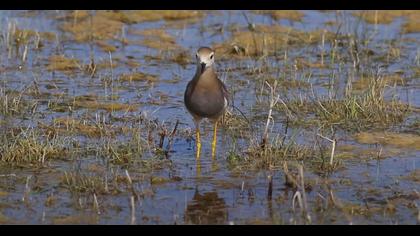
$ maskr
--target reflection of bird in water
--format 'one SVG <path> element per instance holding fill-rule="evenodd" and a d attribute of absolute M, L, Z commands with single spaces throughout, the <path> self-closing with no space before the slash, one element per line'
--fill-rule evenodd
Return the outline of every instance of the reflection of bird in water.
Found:
<path fill-rule="evenodd" d="M 208 192 L 201 195 L 197 189 L 192 200 L 187 206 L 184 219 L 186 224 L 226 224 L 228 218 L 228 214 L 227 207 L 223 198 L 220 198 L 216 192 Z"/>

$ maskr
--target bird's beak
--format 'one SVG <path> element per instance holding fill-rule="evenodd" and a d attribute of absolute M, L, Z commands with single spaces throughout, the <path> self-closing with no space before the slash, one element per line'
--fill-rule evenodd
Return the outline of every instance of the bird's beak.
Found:
<path fill-rule="evenodd" d="M 206 63 L 202 62 L 201 65 L 201 73 L 203 73 L 205 69 L 206 65 Z"/>

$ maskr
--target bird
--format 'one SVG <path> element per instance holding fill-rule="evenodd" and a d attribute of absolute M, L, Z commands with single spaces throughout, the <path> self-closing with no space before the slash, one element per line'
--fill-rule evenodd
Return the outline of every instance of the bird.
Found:
<path fill-rule="evenodd" d="M 200 123 L 202 119 L 206 118 L 210 120 L 214 125 L 212 147 L 212 158 L 215 158 L 217 139 L 217 126 L 220 119 L 224 114 L 229 102 L 229 94 L 225 85 L 217 76 L 215 66 L 215 51 L 209 47 L 200 47 L 196 53 L 196 63 L 197 65 L 195 74 L 192 80 L 189 81 L 186 87 L 184 98 L 184 102 L 187 109 L 192 116 L 195 125 L 196 133 L 196 160 L 200 159 L 201 144 L 200 135 Z"/>

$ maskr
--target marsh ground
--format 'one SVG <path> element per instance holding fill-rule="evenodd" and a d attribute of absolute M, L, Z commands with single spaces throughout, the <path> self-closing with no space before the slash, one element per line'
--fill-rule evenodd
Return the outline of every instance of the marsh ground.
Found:
<path fill-rule="evenodd" d="M 420 144 L 419 121 L 420 101 L 419 85 L 420 67 L 420 11 L 0 11 L 0 224 L 415 224 L 420 222 L 419 164 Z M 205 44 L 216 49 L 216 62 L 219 75 L 231 92 L 233 104 L 220 128 L 216 161 L 210 158 L 211 124 L 203 122 L 203 145 L 201 161 L 195 161 L 193 123 L 183 104 L 184 88 L 194 73 L 194 51 Z"/>

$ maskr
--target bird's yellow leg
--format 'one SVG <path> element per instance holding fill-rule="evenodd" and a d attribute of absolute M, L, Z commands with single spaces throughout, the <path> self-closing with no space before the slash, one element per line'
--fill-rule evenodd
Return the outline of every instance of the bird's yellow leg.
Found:
<path fill-rule="evenodd" d="M 212 157 L 214 160 L 216 151 L 217 137 L 217 120 L 214 124 L 213 138 L 212 145 Z"/>
<path fill-rule="evenodd" d="M 196 158 L 197 160 L 200 159 L 201 144 L 200 135 L 199 127 L 197 125 L 196 130 Z"/>
<path fill-rule="evenodd" d="M 197 177 L 201 176 L 201 160 L 197 159 L 196 162 L 196 175 Z"/>

